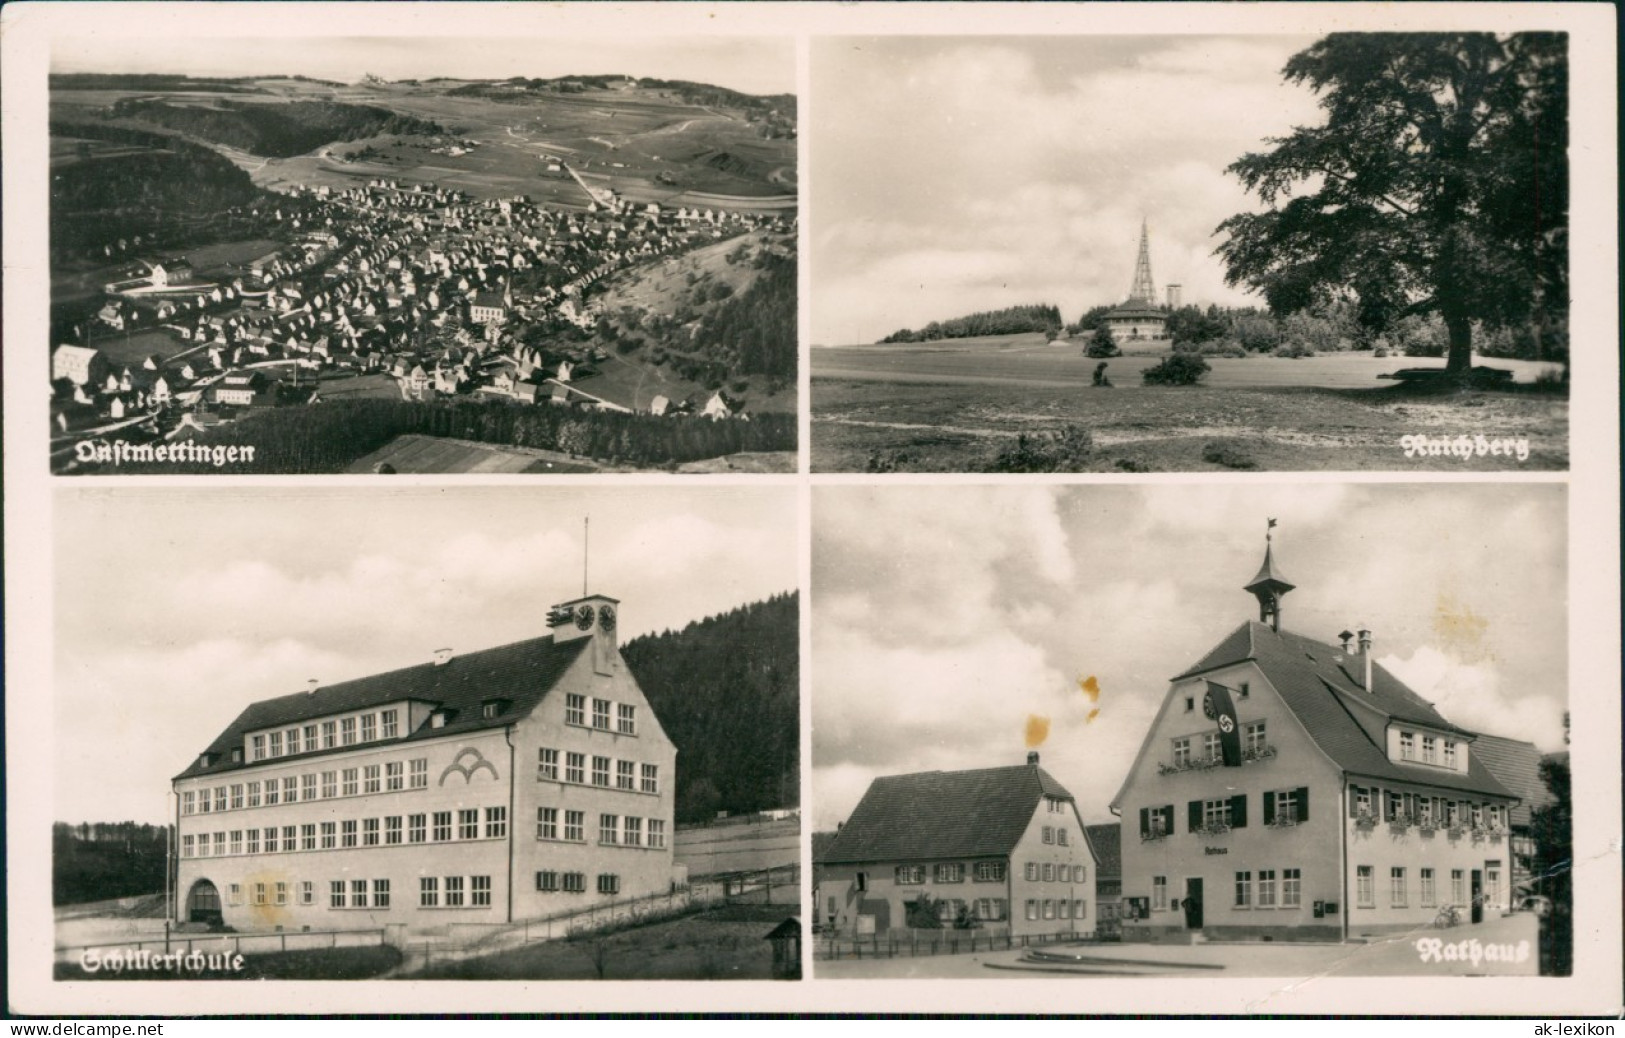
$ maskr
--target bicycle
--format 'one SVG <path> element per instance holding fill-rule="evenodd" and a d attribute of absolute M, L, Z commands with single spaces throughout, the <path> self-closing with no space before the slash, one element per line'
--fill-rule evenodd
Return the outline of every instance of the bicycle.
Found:
<path fill-rule="evenodd" d="M 1459 907 L 1453 904 L 1446 904 L 1440 909 L 1433 922 L 1433 927 L 1440 929 L 1451 928 L 1460 924 L 1461 916 Z"/>

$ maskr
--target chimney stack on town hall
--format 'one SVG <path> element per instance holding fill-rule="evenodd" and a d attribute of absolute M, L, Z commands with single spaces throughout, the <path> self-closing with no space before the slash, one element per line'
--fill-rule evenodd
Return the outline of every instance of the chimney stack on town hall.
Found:
<path fill-rule="evenodd" d="M 1372 649 L 1372 631 L 1362 624 L 1358 631 L 1358 644 L 1364 667 L 1364 687 L 1367 692 L 1371 692 L 1373 674 L 1371 648 Z"/>
<path fill-rule="evenodd" d="M 1029 751 L 1027 755 L 1027 764 L 1030 766 L 1036 766 L 1039 764 L 1040 756 L 1037 750 Z"/>

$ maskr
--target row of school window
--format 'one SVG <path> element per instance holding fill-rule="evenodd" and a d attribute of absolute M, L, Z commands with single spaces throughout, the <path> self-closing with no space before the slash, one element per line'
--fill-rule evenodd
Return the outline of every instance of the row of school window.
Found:
<path fill-rule="evenodd" d="M 1440 739 L 1432 735 L 1424 734 L 1420 737 L 1421 755 L 1417 754 L 1417 733 L 1410 731 L 1401 731 L 1399 735 L 1399 751 L 1400 759 L 1406 761 L 1419 761 L 1426 764 L 1441 764 L 1447 768 L 1456 769 L 1458 754 L 1458 741 L 1449 739 Z M 1442 743 L 1442 763 L 1440 751 Z"/>
<path fill-rule="evenodd" d="M 1392 908 L 1407 908 L 1411 902 L 1407 866 L 1394 866 L 1389 869 L 1388 906 Z M 1356 908 L 1377 908 L 1375 884 L 1376 874 L 1373 866 L 1358 865 L 1356 871 Z M 1431 866 L 1418 869 L 1418 905 L 1425 908 L 1439 906 L 1436 872 Z M 1483 896 L 1485 903 L 1498 904 L 1501 873 L 1500 861 L 1485 862 Z M 1449 904 L 1465 905 L 1470 897 L 1464 869 L 1451 869 L 1449 877 Z"/>
<path fill-rule="evenodd" d="M 966 881 L 967 872 L 964 863 L 937 863 L 931 867 L 931 878 L 934 883 L 958 883 Z M 1006 877 L 1005 865 L 1001 862 L 980 862 L 973 865 L 969 872 L 974 882 L 1002 882 Z M 902 865 L 895 868 L 895 882 L 900 885 L 918 885 L 926 882 L 927 865 Z"/>
<path fill-rule="evenodd" d="M 1176 766 L 1189 766 L 1197 759 L 1216 761 L 1222 758 L 1222 746 L 1220 734 L 1217 730 L 1197 736 L 1186 736 L 1172 739 L 1173 761 Z M 1256 756 L 1268 747 L 1266 722 L 1261 720 L 1243 725 L 1243 752 Z M 1200 739 L 1201 758 L 1194 758 L 1196 739 Z"/>
<path fill-rule="evenodd" d="M 585 893 L 587 889 L 585 872 L 562 872 L 554 870 L 543 870 L 536 873 L 536 890 L 542 892 Z M 609 874 L 601 873 L 596 876 L 596 890 L 601 895 L 616 895 L 620 893 L 620 878 L 618 874 Z"/>
<path fill-rule="evenodd" d="M 1025 903 L 1025 914 L 1027 920 L 1075 919 L 1082 920 L 1087 918 L 1087 901 L 1083 899 L 1028 899 Z"/>
<path fill-rule="evenodd" d="M 493 805 L 482 810 L 474 808 L 372 818 L 343 820 L 185 835 L 180 838 L 182 858 L 230 856 L 414 844 L 505 838 L 507 834 L 507 807 Z"/>
<path fill-rule="evenodd" d="M 1300 907 L 1302 902 L 1302 879 L 1301 870 L 1297 868 L 1283 868 L 1279 870 L 1271 869 L 1240 871 L 1235 872 L 1234 907 L 1241 910 L 1253 909 L 1290 908 Z"/>
<path fill-rule="evenodd" d="M 632 704 L 618 703 L 594 697 L 590 702 L 590 726 L 588 710 L 588 697 L 582 694 L 569 693 L 565 698 L 565 724 L 608 731 L 624 735 L 637 735 L 636 705 Z M 614 722 L 613 730 L 611 726 L 612 711 Z"/>
<path fill-rule="evenodd" d="M 659 764 L 612 759 L 606 756 L 595 755 L 590 758 L 590 784 L 588 780 L 588 756 L 584 753 L 569 751 L 561 753 L 558 749 L 543 747 L 538 750 L 538 781 L 561 781 L 568 784 L 586 785 L 652 794 L 659 793 Z"/>
<path fill-rule="evenodd" d="M 1504 827 L 1505 817 L 1502 805 L 1409 793 L 1375 787 L 1353 786 L 1350 801 L 1350 816 L 1356 818 L 1367 818 L 1377 821 L 1452 828 L 1466 826 L 1496 830 Z"/>
<path fill-rule="evenodd" d="M 1187 832 L 1210 832 L 1247 827 L 1249 817 L 1247 793 L 1226 797 L 1188 801 L 1187 806 Z M 1264 826 L 1293 826 L 1309 820 L 1309 790 L 1306 786 L 1292 789 L 1265 791 L 1261 797 Z M 1140 835 L 1143 840 L 1172 834 L 1174 825 L 1174 805 L 1162 805 L 1140 809 Z"/>
<path fill-rule="evenodd" d="M 666 824 L 664 820 L 604 813 L 598 817 L 598 841 L 600 845 L 663 848 L 666 843 Z M 586 843 L 586 811 L 541 807 L 537 814 L 537 840 Z"/>
<path fill-rule="evenodd" d="M 250 759 L 256 761 L 398 738 L 400 733 L 399 710 L 392 708 L 322 721 L 254 735 L 250 739 Z"/>
<path fill-rule="evenodd" d="M 395 761 L 237 783 L 181 793 L 182 815 L 217 813 L 291 803 L 428 788 L 428 758 L 416 758 L 406 761 Z"/>

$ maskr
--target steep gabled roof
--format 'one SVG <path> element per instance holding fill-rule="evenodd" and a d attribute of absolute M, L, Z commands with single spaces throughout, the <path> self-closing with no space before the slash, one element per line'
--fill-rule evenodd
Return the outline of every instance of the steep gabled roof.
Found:
<path fill-rule="evenodd" d="M 551 635 L 453 657 L 443 665 L 428 663 L 257 702 L 245 709 L 205 750 L 215 763 L 205 766 L 201 757 L 176 778 L 188 778 L 351 751 L 355 746 L 253 762 L 231 762 L 230 749 L 243 746 L 247 732 L 285 726 L 405 700 L 424 701 L 453 712 L 447 723 L 438 729 L 423 725 L 403 738 L 400 743 L 505 726 L 529 714 L 544 698 L 592 639 L 584 637 L 557 644 Z M 489 700 L 508 700 L 511 706 L 493 718 L 482 717 L 482 704 Z"/>
<path fill-rule="evenodd" d="M 1073 801 L 1071 794 L 1036 764 L 950 772 L 937 771 L 876 778 L 823 855 L 823 863 L 844 863 L 1008 856 L 1021 838 L 1044 796 Z"/>
<path fill-rule="evenodd" d="M 1269 625 L 1251 620 L 1229 634 L 1194 666 L 1173 678 L 1177 681 L 1248 660 L 1256 664 L 1320 748 L 1343 770 L 1365 777 L 1423 784 L 1502 797 L 1514 796 L 1485 766 L 1476 753 L 1468 753 L 1469 772 L 1461 773 L 1424 765 L 1389 760 L 1381 726 L 1362 725 L 1355 714 L 1416 724 L 1472 740 L 1477 735 L 1444 719 L 1431 704 L 1373 661 L 1371 689 L 1364 689 L 1364 664 L 1358 654 L 1290 632 L 1277 632 Z"/>
<path fill-rule="evenodd" d="M 1102 878 L 1109 877 L 1120 878 L 1122 870 L 1121 859 L 1121 822 L 1087 825 L 1085 835 L 1095 855 L 1097 875 Z"/>
<path fill-rule="evenodd" d="M 1481 734 L 1473 744 L 1471 751 L 1505 787 L 1518 796 L 1521 802 L 1510 811 L 1510 825 L 1522 827 L 1530 823 L 1532 809 L 1551 805 L 1555 800 L 1540 775 L 1541 753 L 1533 743 Z"/>

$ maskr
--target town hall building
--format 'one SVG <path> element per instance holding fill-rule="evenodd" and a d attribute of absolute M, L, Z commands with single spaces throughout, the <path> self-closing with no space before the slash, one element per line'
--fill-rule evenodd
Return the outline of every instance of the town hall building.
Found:
<path fill-rule="evenodd" d="M 667 892 L 678 882 L 672 851 L 676 751 L 617 649 L 617 600 L 594 595 L 556 605 L 547 615 L 551 635 L 463 655 L 440 649 L 432 662 L 250 704 L 173 782 L 177 826 L 176 921 L 227 925 L 239 931 L 370 928 L 400 924 L 412 929 L 536 918 L 601 902 Z"/>
<path fill-rule="evenodd" d="M 1475 745 L 1480 736 L 1452 722 L 1373 660 L 1373 632 L 1363 629 L 1324 642 L 1281 629 L 1281 599 L 1295 587 L 1283 577 L 1267 544 L 1262 567 L 1246 588 L 1260 603 L 1260 620 L 1242 623 L 1173 680 L 1111 810 L 1121 818 L 1122 930 L 1125 940 L 1190 940 L 1195 933 L 1216 939 L 1339 940 L 1429 926 L 1453 905 L 1464 924 L 1509 910 L 1512 900 L 1510 813 L 1519 798 L 1495 777 Z"/>

